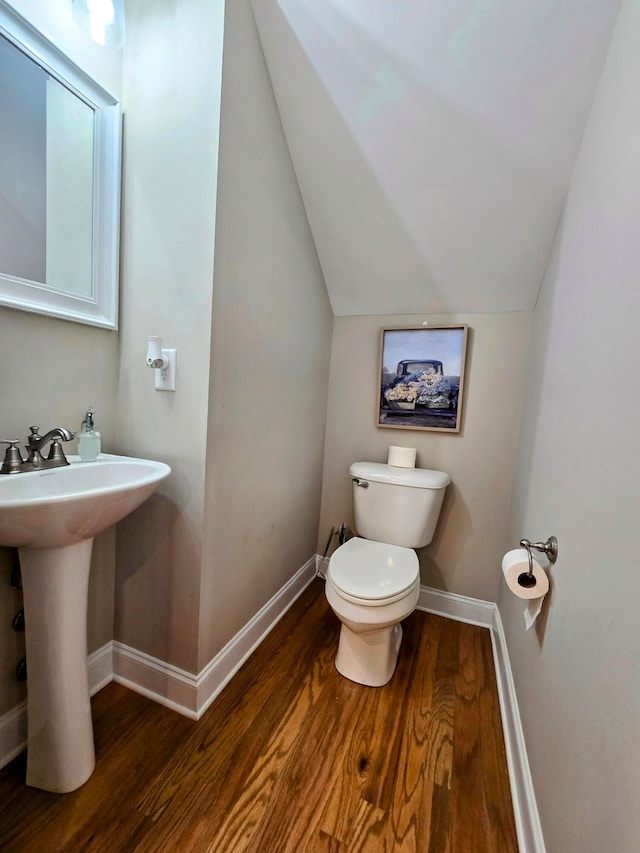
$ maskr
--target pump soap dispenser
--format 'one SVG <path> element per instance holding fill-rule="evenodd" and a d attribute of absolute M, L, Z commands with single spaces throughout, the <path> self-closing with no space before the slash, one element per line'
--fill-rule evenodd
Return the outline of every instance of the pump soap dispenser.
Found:
<path fill-rule="evenodd" d="M 78 444 L 78 453 L 82 462 L 96 461 L 101 448 L 101 438 L 100 434 L 95 428 L 92 411 L 90 407 L 86 413 L 84 419 L 82 420 Z"/>

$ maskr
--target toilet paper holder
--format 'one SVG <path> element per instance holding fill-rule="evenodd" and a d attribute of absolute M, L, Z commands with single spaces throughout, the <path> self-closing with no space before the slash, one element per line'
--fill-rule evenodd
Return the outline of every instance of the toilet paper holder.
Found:
<path fill-rule="evenodd" d="M 526 538 L 520 539 L 520 546 L 526 549 L 528 557 L 529 573 L 522 573 L 518 579 L 518 583 L 523 586 L 530 587 L 536 585 L 536 580 L 533 574 L 533 559 L 531 549 L 535 549 L 545 554 L 552 565 L 556 562 L 558 554 L 558 541 L 555 536 L 551 536 L 544 542 L 532 542 Z"/>

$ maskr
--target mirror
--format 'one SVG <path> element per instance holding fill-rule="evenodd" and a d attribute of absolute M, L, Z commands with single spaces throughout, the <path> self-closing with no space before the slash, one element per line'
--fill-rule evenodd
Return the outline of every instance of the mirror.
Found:
<path fill-rule="evenodd" d="M 121 105 L 13 10 L 0 0 L 0 209 L 0 305 L 108 328 L 117 329 L 118 293 L 118 254 L 121 146 Z"/>

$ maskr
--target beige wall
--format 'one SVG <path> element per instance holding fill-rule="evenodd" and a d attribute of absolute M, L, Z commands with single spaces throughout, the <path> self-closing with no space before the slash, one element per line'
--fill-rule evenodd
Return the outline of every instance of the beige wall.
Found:
<path fill-rule="evenodd" d="M 552 588 L 537 626 L 525 634 L 521 604 L 502 587 L 500 602 L 547 851 L 634 851 L 640 847 L 640 813 L 637 804 L 640 776 L 638 717 L 640 690 L 638 602 L 640 598 L 638 515 L 638 423 L 640 412 L 635 377 L 638 360 L 638 320 L 640 316 L 640 103 L 640 8 L 637 2 L 625 2 L 588 125 L 534 321 L 534 356 L 527 376 L 530 385 L 514 497 L 509 544 L 524 536 L 541 539 L 555 533 L 559 541 L 559 560 L 551 570 Z"/>
<path fill-rule="evenodd" d="M 115 428 L 118 334 L 111 331 L 16 311 L 0 306 L 0 336 L 3 363 L 0 437 L 26 439 L 29 425 L 38 424 L 44 431 L 54 426 L 64 426 L 77 431 L 86 406 L 93 405 L 105 450 L 116 450 Z M 11 0 L 14 8 L 46 32 L 76 62 L 116 96 L 120 96 L 121 58 L 117 52 L 106 52 L 87 42 L 71 16 L 70 5 L 63 0 L 54 0 L 46 5 L 32 0 Z M 16 558 L 16 551 L 0 548 L 0 573 L 5 594 L 0 597 L 0 715 L 26 696 L 25 686 L 16 684 L 14 675 L 15 665 L 24 652 L 24 636 L 14 634 L 11 625 L 14 614 L 22 605 L 22 594 L 10 590 L 9 584 L 10 566 Z M 113 534 L 109 533 L 95 540 L 89 598 L 89 649 L 93 650 L 112 639 L 114 550 Z"/>
<path fill-rule="evenodd" d="M 174 472 L 150 500 L 118 526 L 115 639 L 189 671 L 196 671 L 197 655 L 209 373 L 223 19 L 223 0 L 159 0 L 152 4 L 135 0 L 127 5 L 127 39 L 124 58 L 125 165 L 123 187 L 121 351 L 117 406 L 118 449 L 123 453 L 160 459 L 171 465 Z M 164 346 L 177 349 L 177 385 L 175 393 L 154 391 L 154 372 L 145 366 L 147 336 L 162 335 Z"/>
<path fill-rule="evenodd" d="M 248 0 L 239 0 L 226 8 L 220 159 L 224 165 L 219 178 L 214 295 L 203 566 L 200 617 L 199 667 L 205 664 L 315 552 L 320 496 L 332 313 L 265 68 Z"/>
<path fill-rule="evenodd" d="M 434 542 L 419 552 L 422 584 L 486 600 L 496 600 L 498 585 L 496 570 L 502 551 L 515 462 L 523 392 L 523 370 L 529 338 L 530 313 L 516 313 L 455 315 L 400 315 L 336 318 L 334 322 L 322 503 L 318 540 L 318 551 L 322 553 L 331 527 L 344 521 L 353 527 L 350 463 L 361 460 L 386 462 L 389 444 L 418 448 L 417 467 L 447 471 L 451 477 Z M 466 323 L 470 326 L 461 434 L 377 428 L 376 423 L 380 329 L 384 327 L 421 325 L 426 320 L 432 325 Z"/>

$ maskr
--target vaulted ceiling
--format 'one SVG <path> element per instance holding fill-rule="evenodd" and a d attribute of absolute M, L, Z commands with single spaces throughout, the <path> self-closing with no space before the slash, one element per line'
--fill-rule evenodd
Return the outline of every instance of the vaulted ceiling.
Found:
<path fill-rule="evenodd" d="M 331 0 L 252 0 L 254 14 L 281 118 L 334 312 L 338 315 L 532 310 L 543 278 L 572 171 L 621 0 Z"/>

